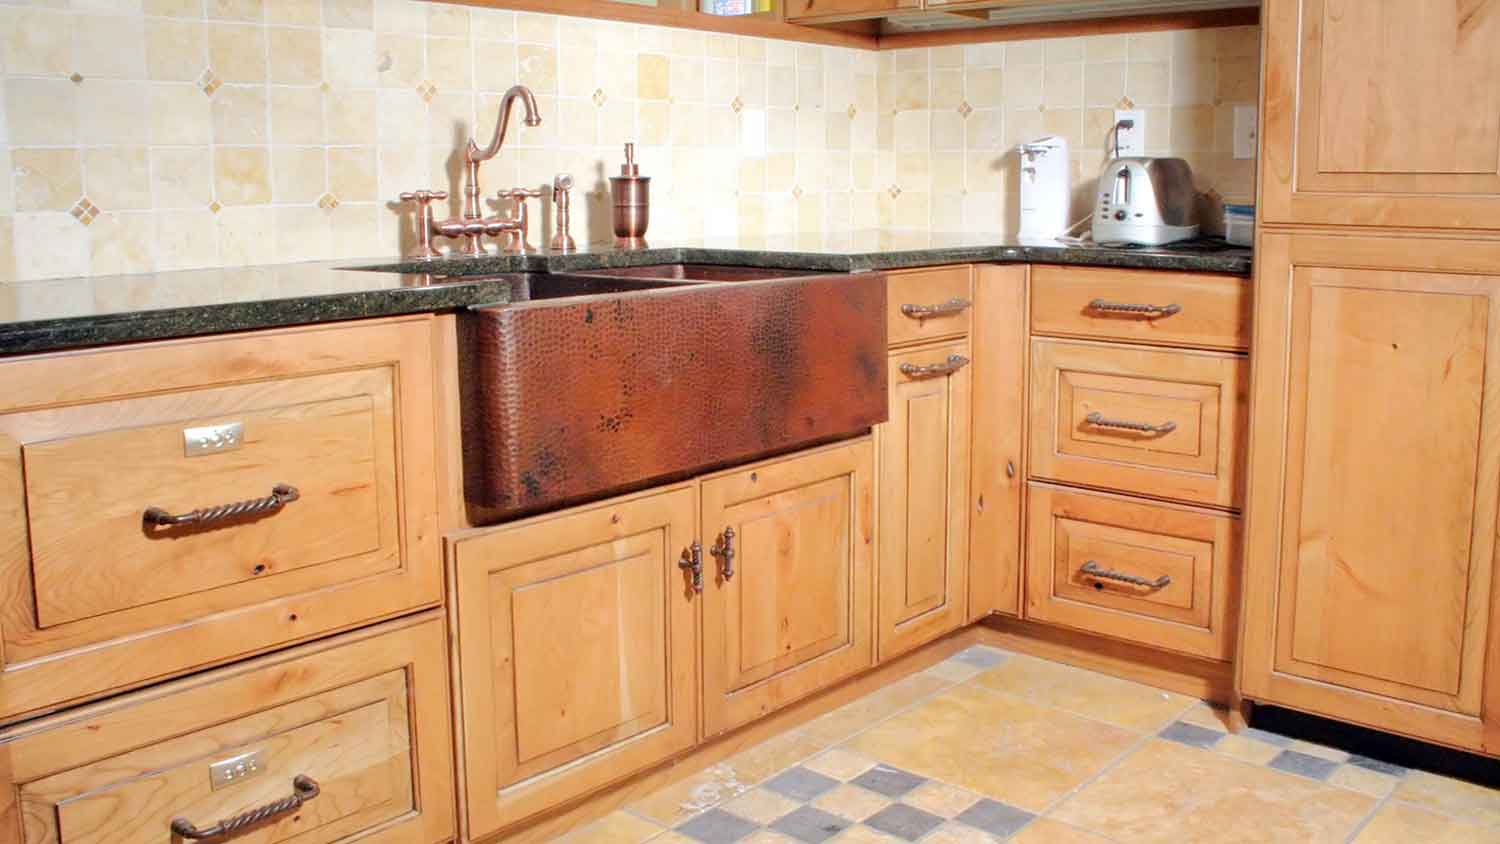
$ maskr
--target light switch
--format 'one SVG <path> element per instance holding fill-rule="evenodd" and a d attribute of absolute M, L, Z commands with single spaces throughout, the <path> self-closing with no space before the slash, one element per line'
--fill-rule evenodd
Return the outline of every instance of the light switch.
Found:
<path fill-rule="evenodd" d="M 1114 110 L 1116 133 L 1115 144 L 1117 157 L 1129 157 L 1145 155 L 1145 112 L 1141 110 Z M 1128 127 L 1120 125 L 1123 120 L 1133 124 Z"/>
<path fill-rule="evenodd" d="M 1235 159 L 1253 159 L 1256 155 L 1258 132 L 1258 115 L 1256 106 L 1235 106 L 1234 111 L 1233 148 L 1233 155 Z"/>

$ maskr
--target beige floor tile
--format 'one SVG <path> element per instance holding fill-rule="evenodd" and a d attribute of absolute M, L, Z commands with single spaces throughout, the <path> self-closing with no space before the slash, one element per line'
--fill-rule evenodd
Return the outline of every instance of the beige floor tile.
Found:
<path fill-rule="evenodd" d="M 877 764 L 876 760 L 864 756 L 841 748 L 832 748 L 805 762 L 803 766 L 818 773 L 843 781 L 851 780 Z"/>
<path fill-rule="evenodd" d="M 871 828 L 862 826 L 856 826 L 848 829 L 831 840 L 830 844 L 903 844 L 902 840 L 887 835 Z"/>
<path fill-rule="evenodd" d="M 1350 755 L 1345 751 L 1310 742 L 1298 740 L 1290 743 L 1287 749 L 1335 762 L 1344 762 L 1348 760 Z"/>
<path fill-rule="evenodd" d="M 1154 732 L 1171 722 L 1195 702 L 1190 698 L 1106 675 L 1021 655 L 1015 655 L 1000 665 L 976 677 L 972 684 L 1141 732 Z"/>
<path fill-rule="evenodd" d="M 803 733 L 831 744 L 839 743 L 917 701 L 950 686 L 948 681 L 918 673 L 844 706 L 806 724 L 802 729 Z"/>
<path fill-rule="evenodd" d="M 669 831 L 655 838 L 651 839 L 649 844 L 701 844 L 695 840 L 674 831 Z M 785 844 L 785 842 L 774 842 L 774 844 Z"/>
<path fill-rule="evenodd" d="M 1447 814 L 1464 821 L 1487 827 L 1500 827 L 1500 792 L 1466 782 L 1414 770 L 1403 781 L 1394 794 L 1395 799 L 1411 802 Z"/>
<path fill-rule="evenodd" d="M 923 840 L 924 844 L 1000 844 L 1000 840 L 978 829 L 954 822 L 949 822 L 939 827 L 933 831 Z"/>
<path fill-rule="evenodd" d="M 1055 819 L 1106 834 L 1123 844 L 1178 844 L 1182 842 L 1249 843 L 1343 842 L 1376 803 L 1373 798 L 1264 767 L 1252 766 L 1215 753 L 1154 739 L 1049 814 Z"/>
<path fill-rule="evenodd" d="M 980 800 L 979 795 L 935 781 L 931 781 L 902 797 L 903 802 L 944 818 L 954 818 Z"/>
<path fill-rule="evenodd" d="M 964 682 L 983 672 L 984 669 L 953 659 L 949 659 L 932 666 L 922 673 L 953 683 L 959 683 Z"/>
<path fill-rule="evenodd" d="M 779 772 L 813 756 L 828 747 L 828 743 L 803 731 L 798 731 L 777 736 L 727 759 L 721 764 L 731 769 L 740 781 L 748 783 L 757 783 L 769 778 Z"/>
<path fill-rule="evenodd" d="M 1185 712 L 1178 716 L 1178 720 L 1220 732 L 1229 732 L 1229 712 L 1227 708 L 1204 702 L 1200 702 L 1189 707 Z"/>
<path fill-rule="evenodd" d="M 815 807 L 853 821 L 862 821 L 892 804 L 891 800 L 875 793 L 856 786 L 844 784 L 818 798 L 812 803 Z"/>
<path fill-rule="evenodd" d="M 1012 844 L 1108 844 L 1108 839 L 1088 831 L 1047 818 L 1040 818 L 1030 824 L 1012 839 Z"/>
<path fill-rule="evenodd" d="M 1496 841 L 1494 831 L 1461 823 L 1448 817 L 1397 801 L 1392 801 L 1383 806 L 1355 840 L 1355 844 L 1479 844 Z"/>
<path fill-rule="evenodd" d="M 901 768 L 982 793 L 1029 811 L 1038 811 L 1091 777 L 1133 744 L 1139 737 L 1126 730 L 967 685 L 955 687 L 872 728 L 849 743 L 848 748 Z"/>
<path fill-rule="evenodd" d="M 641 844 L 664 832 L 664 827 L 622 811 L 615 811 L 599 820 L 557 839 L 558 844 Z"/>
<path fill-rule="evenodd" d="M 721 808 L 738 816 L 765 826 L 797 809 L 801 804 L 766 789 L 756 788 L 724 804 Z"/>
<path fill-rule="evenodd" d="M 1284 748 L 1243 735 L 1228 734 L 1214 746 L 1215 751 L 1252 764 L 1262 765 L 1267 764 L 1282 752 Z"/>
<path fill-rule="evenodd" d="M 739 779 L 733 770 L 724 765 L 716 765 L 700 773 L 666 787 L 629 806 L 630 810 L 664 826 L 674 827 L 691 816 L 747 792 L 754 785 Z"/>
<path fill-rule="evenodd" d="M 1327 780 L 1330 784 L 1354 790 L 1378 798 L 1382 798 L 1390 794 L 1400 782 L 1399 778 L 1383 773 L 1345 764 L 1334 770 Z"/>

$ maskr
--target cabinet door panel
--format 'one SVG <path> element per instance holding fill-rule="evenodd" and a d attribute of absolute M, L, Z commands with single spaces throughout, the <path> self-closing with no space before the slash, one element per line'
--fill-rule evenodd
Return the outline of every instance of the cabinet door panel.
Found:
<path fill-rule="evenodd" d="M 1494 554 L 1500 452 L 1500 246 L 1368 238 L 1297 237 L 1277 234 L 1263 237 L 1259 313 L 1280 323 L 1257 335 L 1255 417 L 1253 425 L 1243 685 L 1248 695 L 1451 744 L 1496 750 L 1493 723 L 1497 706 Z"/>
<path fill-rule="evenodd" d="M 966 343 L 929 346 L 892 357 L 889 365 L 891 420 L 877 430 L 880 466 L 880 503 L 878 556 L 880 561 L 879 648 L 881 659 L 922 644 L 964 623 L 968 560 L 967 511 L 969 440 L 970 370 L 967 366 L 948 376 L 926 377 L 902 373 L 901 366 L 928 366 L 970 354 Z"/>
<path fill-rule="evenodd" d="M 692 540 L 695 497 L 691 487 L 679 487 L 475 533 L 454 543 L 461 695 L 465 726 L 462 753 L 470 835 L 476 838 L 629 774 L 690 745 L 696 735 L 695 707 L 697 622 L 694 596 L 677 562 Z"/>
<path fill-rule="evenodd" d="M 1500 1 L 1434 3 L 1427 0 L 1284 0 L 1267 4 L 1265 218 L 1270 221 L 1393 226 L 1496 227 L 1495 214 L 1500 211 L 1500 50 Z"/>
<path fill-rule="evenodd" d="M 705 550 L 705 570 L 704 723 L 708 735 L 740 725 L 868 667 L 873 662 L 871 600 L 872 563 L 873 447 L 866 439 L 712 477 L 701 483 L 704 542 L 721 550 L 732 528 L 732 573 L 725 577 L 724 555 Z"/>

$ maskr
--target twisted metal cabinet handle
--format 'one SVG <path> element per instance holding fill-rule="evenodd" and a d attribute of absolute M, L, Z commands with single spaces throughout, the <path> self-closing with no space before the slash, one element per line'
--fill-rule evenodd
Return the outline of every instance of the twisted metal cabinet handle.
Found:
<path fill-rule="evenodd" d="M 901 313 L 907 317 L 919 320 L 961 312 L 969 308 L 972 303 L 968 300 L 960 297 L 956 297 L 944 302 L 931 305 L 903 304 L 900 308 Z"/>
<path fill-rule="evenodd" d="M 278 512 L 287 504 L 300 499 L 300 493 L 294 486 L 279 483 L 274 486 L 271 494 L 263 498 L 242 501 L 205 508 L 196 509 L 186 513 L 174 515 L 159 507 L 148 507 L 143 514 L 143 522 L 150 527 L 168 527 L 190 525 L 202 525 L 241 517 Z"/>
<path fill-rule="evenodd" d="M 1151 304 L 1121 303 L 1110 302 L 1103 299 L 1094 299 L 1087 306 L 1089 310 L 1105 313 L 1116 313 L 1145 316 L 1151 318 L 1172 316 L 1182 311 L 1182 307 L 1176 303 L 1163 306 Z"/>
<path fill-rule="evenodd" d="M 694 593 L 701 593 L 703 589 L 703 583 L 702 548 L 701 543 L 695 541 L 689 548 L 684 550 L 681 558 L 678 563 L 679 568 L 691 574 L 691 587 Z"/>
<path fill-rule="evenodd" d="M 710 552 L 721 561 L 721 575 L 726 582 L 733 579 L 735 572 L 734 565 L 735 551 L 734 546 L 735 532 L 732 527 L 726 527 L 721 538 Z"/>
<path fill-rule="evenodd" d="M 1104 417 L 1102 413 L 1096 411 L 1088 414 L 1085 418 L 1085 423 L 1098 427 L 1128 430 L 1156 434 L 1167 434 L 1176 430 L 1177 425 L 1174 421 L 1169 421 L 1159 424 L 1155 424 L 1122 420 L 1115 420 Z"/>
<path fill-rule="evenodd" d="M 179 817 L 172 820 L 170 824 L 171 833 L 185 840 L 204 840 L 230 836 L 247 827 L 253 826 L 275 817 L 298 810 L 308 801 L 320 795 L 320 785 L 307 775 L 297 775 L 293 780 L 294 793 L 277 801 L 230 818 L 221 820 L 212 826 L 200 829 L 187 819 Z"/>
<path fill-rule="evenodd" d="M 1143 587 L 1155 590 L 1159 590 L 1171 584 L 1172 580 L 1171 575 L 1163 575 L 1155 580 L 1151 580 L 1138 576 L 1105 569 L 1095 561 L 1089 559 L 1079 571 L 1090 577 L 1103 580 L 1109 580 Z"/>
<path fill-rule="evenodd" d="M 969 359 L 961 355 L 954 354 L 949 356 L 944 363 L 936 364 L 920 365 L 908 363 L 902 363 L 898 368 L 901 373 L 907 377 L 917 379 L 939 377 L 950 375 L 958 371 L 970 363 Z"/>

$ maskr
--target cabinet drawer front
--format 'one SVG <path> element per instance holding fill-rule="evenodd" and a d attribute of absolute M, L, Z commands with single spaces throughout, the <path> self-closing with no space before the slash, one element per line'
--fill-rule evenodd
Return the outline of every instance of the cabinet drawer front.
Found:
<path fill-rule="evenodd" d="M 0 592 L 0 721 L 98 696 L 437 602 L 441 595 L 431 384 L 431 319 L 423 318 L 111 349 L 0 363 L 0 379 L 19 388 L 0 399 L 0 573 L 8 587 Z"/>
<path fill-rule="evenodd" d="M 281 805 L 255 828 L 256 842 L 338 843 L 381 829 L 374 841 L 431 844 L 453 834 L 452 789 L 446 698 L 446 661 L 441 619 L 434 614 L 363 632 L 118 700 L 78 715 L 20 729 L 0 738 L 14 762 L 7 784 L 18 795 L 24 842 L 67 844 L 157 844 L 185 830 L 200 832 L 263 807 Z"/>
<path fill-rule="evenodd" d="M 1028 614 L 1033 618 L 1214 659 L 1228 659 L 1233 633 L 1227 621 L 1232 574 L 1237 562 L 1237 520 L 1225 515 L 1032 484 L 1029 497 Z"/>
<path fill-rule="evenodd" d="M 887 300 L 888 316 L 888 343 L 892 345 L 967 335 L 970 329 L 973 295 L 971 266 L 961 266 L 893 273 L 889 275 Z"/>
<path fill-rule="evenodd" d="M 1236 276 L 1040 266 L 1032 269 L 1032 332 L 1039 334 L 1096 338 L 1148 344 L 1238 350 L 1247 349 L 1250 341 L 1251 279 Z"/>
<path fill-rule="evenodd" d="M 1037 339 L 1032 346 L 1031 473 L 1036 477 L 1221 506 L 1237 506 L 1241 495 L 1238 482 L 1243 455 L 1244 390 L 1248 389 L 1248 367 L 1242 357 L 1202 352 L 1159 351 Z"/>
<path fill-rule="evenodd" d="M 696 737 L 698 600 L 678 562 L 694 540 L 695 495 L 692 487 L 678 487 L 567 511 L 471 534 L 454 543 L 461 693 L 465 725 L 462 753 L 470 838 L 481 837 L 642 769 L 690 746 Z"/>

